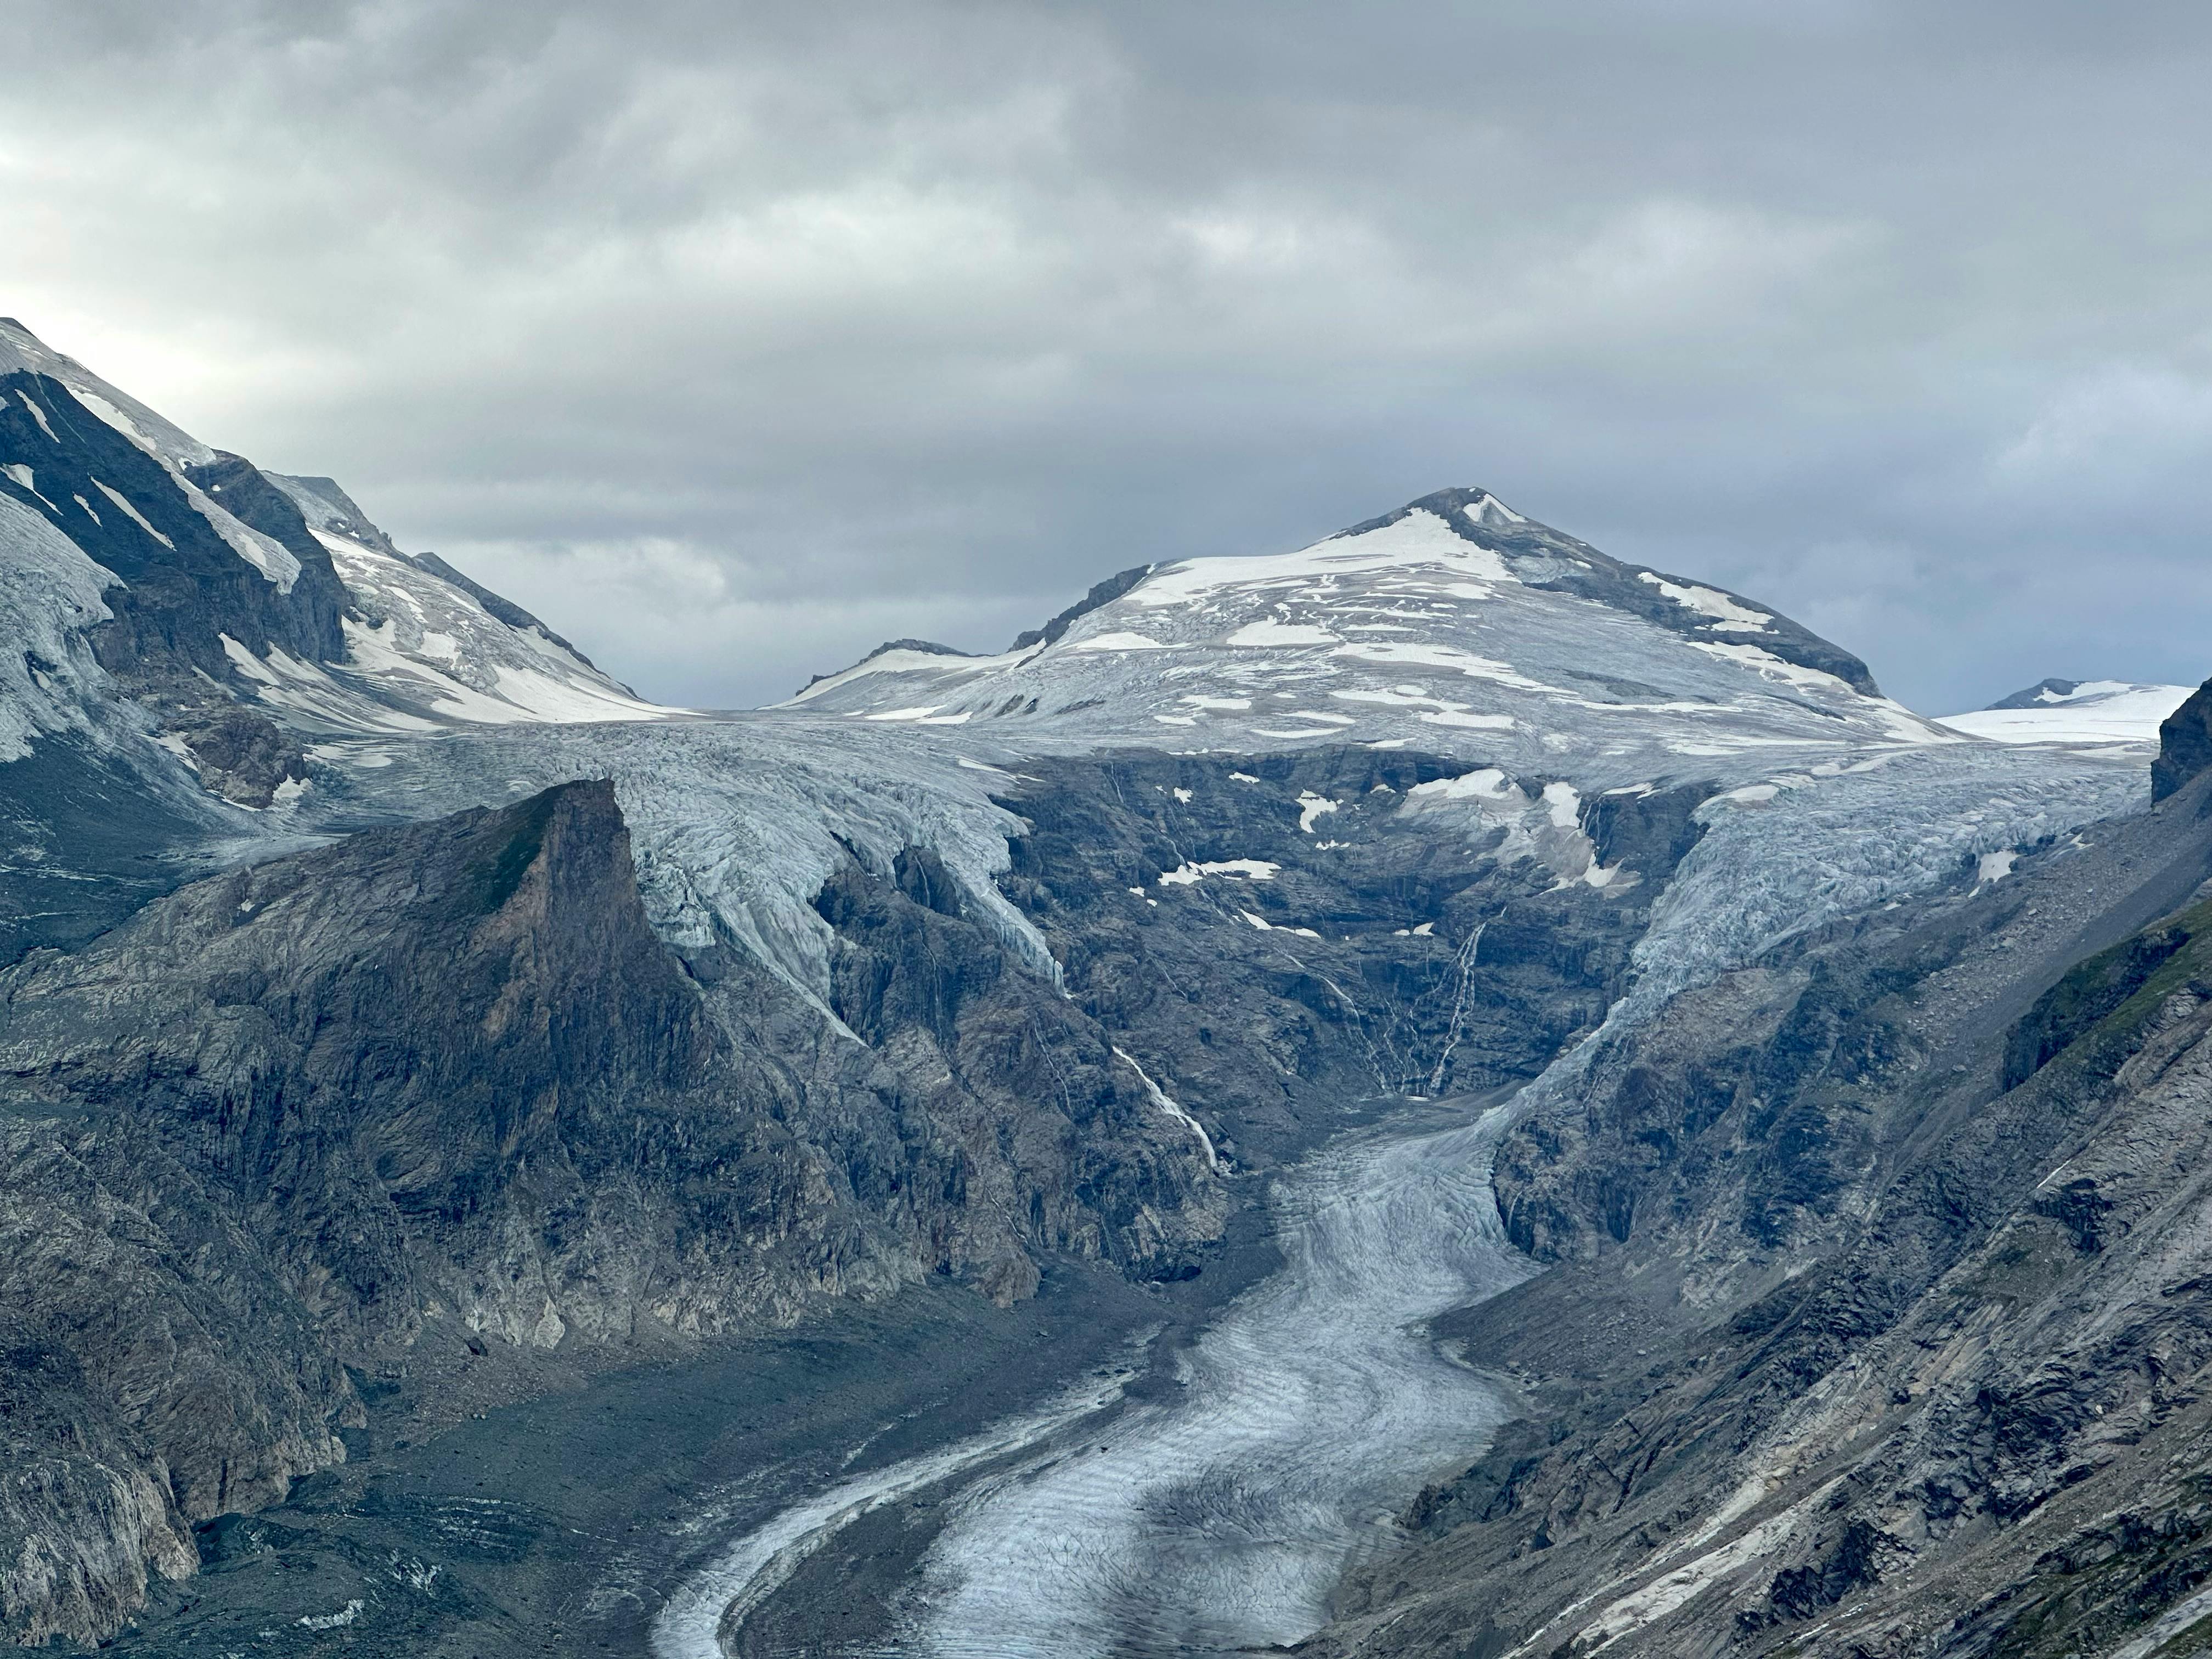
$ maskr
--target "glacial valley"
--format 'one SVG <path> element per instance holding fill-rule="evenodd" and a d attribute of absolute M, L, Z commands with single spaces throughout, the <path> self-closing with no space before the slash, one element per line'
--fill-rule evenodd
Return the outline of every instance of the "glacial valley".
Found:
<path fill-rule="evenodd" d="M 1447 489 L 1302 549 L 1136 565 L 990 656 L 903 639 L 763 710 L 711 714 L 659 704 L 439 557 L 402 551 L 331 478 L 278 475 L 205 445 L 9 321 L 0 331 L 0 1632 L 22 1645 L 153 1655 L 1168 1655 L 1283 1650 L 1367 1659 L 1728 1654 L 2181 1656 L 2212 1638 L 2212 689 L 2056 681 L 1941 722 L 1888 700 L 1856 656 L 1748 596 L 1615 559 L 1474 488 Z"/>

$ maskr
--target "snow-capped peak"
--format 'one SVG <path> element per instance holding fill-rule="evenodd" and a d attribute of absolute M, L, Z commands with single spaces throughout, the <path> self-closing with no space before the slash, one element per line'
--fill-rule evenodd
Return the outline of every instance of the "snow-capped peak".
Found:
<path fill-rule="evenodd" d="M 329 480 L 284 479 L 288 492 L 322 506 L 312 532 L 328 554 L 353 603 L 343 623 L 347 659 L 322 675 L 298 673 L 298 665 L 278 665 L 260 681 L 258 697 L 320 731 L 416 729 L 434 724 L 567 723 L 660 719 L 684 712 L 651 703 L 603 672 L 546 625 L 434 556 L 404 555 L 334 486 L 323 492 L 310 486 Z"/>
<path fill-rule="evenodd" d="M 1083 605 L 994 658 L 890 651 L 812 685 L 787 705 L 860 720 L 964 728 L 1009 744 L 1085 744 L 1110 742 L 1241 750 L 1330 742 L 1453 748 L 1559 770 L 1566 756 L 1628 757 L 1645 777 L 1672 765 L 1649 750 L 1692 758 L 1753 749 L 1956 740 L 1881 695 L 1858 660 L 1774 611 L 1717 586 L 1625 564 L 1508 508 L 1484 489 L 1441 491 L 1294 552 L 1208 557 L 1133 568 L 1102 602 Z"/>
<path fill-rule="evenodd" d="M 175 469 L 204 465 L 216 459 L 216 452 L 62 353 L 52 350 L 14 318 L 0 318 L 0 377 L 21 371 L 58 381 L 87 410 Z M 49 426 L 54 412 L 37 406 L 37 398 L 20 393 L 42 426 Z"/>
<path fill-rule="evenodd" d="M 50 708 L 73 657 L 68 641 L 103 626 L 111 631 L 98 656 L 115 685 L 75 677 L 70 696 L 159 708 L 166 735 L 204 730 L 234 702 L 257 706 L 306 735 L 434 729 L 445 725 L 660 719 L 669 714 L 604 674 L 544 623 L 433 556 L 410 558 L 331 480 L 270 474 L 200 441 L 9 320 L 0 320 L 0 494 L 9 511 L 0 534 L 22 580 L 9 596 L 16 634 L 47 642 L 23 684 L 0 684 L 0 753 L 23 746 L 24 734 L 70 725 L 67 712 Z M 260 579 L 241 586 L 237 560 Z M 101 603 L 85 602 L 87 580 Z"/>

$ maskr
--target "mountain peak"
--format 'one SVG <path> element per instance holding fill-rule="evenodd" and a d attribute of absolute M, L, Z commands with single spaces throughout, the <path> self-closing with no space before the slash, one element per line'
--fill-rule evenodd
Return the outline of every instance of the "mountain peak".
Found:
<path fill-rule="evenodd" d="M 64 388 L 79 404 L 142 449 L 174 467 L 209 465 L 217 459 L 216 452 L 97 375 L 74 359 L 51 348 L 15 319 L 0 319 L 0 382 L 14 382 L 19 374 L 53 382 Z M 17 384 L 9 389 L 28 408 L 40 402 L 29 386 Z M 43 407 L 38 410 L 51 420 L 53 411 Z"/>
<path fill-rule="evenodd" d="M 605 675 L 538 620 L 428 553 L 410 559 L 331 479 L 275 474 L 202 442 L 9 319 L 0 321 L 0 502 L 18 580 L 0 594 L 0 632 L 36 645 L 31 656 L 0 660 L 0 760 L 42 735 L 98 729 L 110 745 L 143 742 L 147 710 L 163 747 L 197 767 L 201 782 L 248 806 L 263 807 L 304 775 L 299 740 L 306 737 L 430 730 L 455 724 L 647 720 L 667 714 Z M 117 719 L 118 696 L 140 711 Z"/>
<path fill-rule="evenodd" d="M 880 653 L 811 684 L 787 704 L 859 719 L 949 726 L 985 722 L 1006 734 L 1052 730 L 1060 738 L 1242 746 L 1333 741 L 1388 747 L 1475 746 L 1501 764 L 1552 765 L 1575 750 L 1655 773 L 1676 764 L 1663 758 L 1772 744 L 1954 740 L 1883 697 L 1858 659 L 1771 609 L 1723 588 L 1625 563 L 1507 507 L 1486 488 L 1440 490 L 1296 551 L 1131 567 L 996 657 L 946 656 L 912 647 Z"/>

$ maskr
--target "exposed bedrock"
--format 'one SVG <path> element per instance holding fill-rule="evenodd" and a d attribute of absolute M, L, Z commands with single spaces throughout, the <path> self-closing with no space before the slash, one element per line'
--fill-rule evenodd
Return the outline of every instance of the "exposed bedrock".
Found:
<path fill-rule="evenodd" d="M 1350 1585 L 1320 1651 L 1402 1654 L 1811 1652 L 2029 1654 L 2106 1651 L 2167 1620 L 2179 1634 L 2212 1573 L 2203 1481 L 2212 1448 L 2203 1377 L 2212 1356 L 2208 1102 L 2212 1100 L 2212 971 L 2199 908 L 2212 851 L 2202 782 L 2143 818 L 2111 823 L 1952 899 L 1838 927 L 1687 996 L 1598 1059 L 1586 1094 L 1524 1123 L 1501 1150 L 1496 1181 L 1510 1231 L 1554 1270 L 1443 1325 L 1535 1383 L 1540 1408 L 1462 1475 L 1429 1488 L 1405 1517 L 1413 1547 Z"/>
<path fill-rule="evenodd" d="M 1481 1091 L 1535 1073 L 1599 1023 L 1628 984 L 1632 951 L 1668 877 L 1698 832 L 1690 816 L 1705 792 L 1692 787 L 1646 798 L 1637 812 L 1590 811 L 1591 836 L 1562 831 L 1553 846 L 1529 842 L 1516 811 L 1549 824 L 1541 804 L 1515 792 L 1506 813 L 1478 811 L 1447 786 L 1469 769 L 1431 756 L 1352 748 L 1237 760 L 1141 754 L 1024 763 L 1034 783 L 1004 798 L 1030 823 L 1000 884 L 1051 942 L 1070 998 L 1108 1028 L 1169 1094 L 1193 1101 L 1244 1163 L 1269 1164 L 1340 1121 L 1347 1100 Z M 1597 886 L 1587 878 L 1602 866 L 1614 873 Z"/>
<path fill-rule="evenodd" d="M 2194 778 L 2212 767 L 2212 681 L 2206 682 L 2162 723 L 2160 731 L 2160 751 L 2153 764 L 2153 799 L 2161 800 L 2179 791 Z"/>
<path fill-rule="evenodd" d="M 1362 1101 L 1482 1090 L 1534 1074 L 1605 1018 L 1673 866 L 1696 839 L 1698 788 L 1624 800 L 1561 823 L 1557 803 L 1428 756 L 1349 749 L 1238 762 L 1147 754 L 1029 763 L 1000 798 L 1019 817 L 998 896 L 975 891 L 930 848 L 848 853 L 812 900 L 830 933 L 824 1005 L 730 939 L 670 949 L 649 926 L 623 819 L 608 784 L 573 782 L 503 807 L 367 833 L 182 887 L 73 953 L 40 949 L 0 975 L 0 1097 L 12 1134 L 9 1225 L 28 1241 L 0 1271 L 40 1276 L 14 1342 L 48 1403 L 15 1428 L 46 1496 L 9 1513 L 7 1600 L 10 1633 L 101 1633 L 138 1601 L 146 1574 L 189 1571 L 193 1525 L 273 1500 L 293 1478 L 340 1458 L 364 1380 L 429 1346 L 519 1356 L 554 1352 L 571 1368 L 790 1319 L 823 1297 L 883 1297 L 928 1275 L 953 1275 L 1002 1303 L 1029 1296 L 1052 1255 L 1098 1259 L 1139 1282 L 1203 1273 L 1221 1238 L 1236 1180 L 1312 1146 Z M 1010 935 L 1000 894 L 1039 931 L 1059 984 Z"/>
<path fill-rule="evenodd" d="M 39 513 L 118 580 L 103 595 L 114 616 L 94 633 L 100 660 L 135 693 L 201 701 L 206 688 L 192 671 L 219 685 L 236 682 L 223 637 L 259 654 L 274 647 L 305 661 L 337 659 L 346 653 L 339 619 L 349 603 L 327 551 L 315 540 L 296 506 L 244 460 L 217 453 L 207 463 L 176 473 L 106 421 L 95 417 L 59 382 L 27 370 L 0 375 L 0 459 L 8 465 L 0 491 Z M 200 501 L 221 511 L 267 542 L 255 555 L 284 575 L 281 582 L 250 562 Z"/>
<path fill-rule="evenodd" d="M 0 1499 L 0 1594 L 13 1636 L 112 1630 L 151 1571 L 191 1570 L 190 1523 L 281 1496 L 289 1478 L 343 1456 L 338 1432 L 358 1408 L 344 1364 L 376 1368 L 438 1327 L 475 1346 L 603 1352 L 783 1321 L 823 1295 L 881 1296 L 928 1273 L 957 1273 L 1004 1300 L 1033 1288 L 1038 1251 L 1102 1255 L 1139 1279 L 1193 1272 L 1221 1229 L 1225 1190 L 1199 1141 L 1043 978 L 1014 970 L 917 858 L 888 884 L 848 871 L 823 896 L 841 926 L 840 1006 L 866 1037 L 858 1042 L 736 952 L 681 962 L 648 929 L 612 790 L 585 781 L 505 808 L 379 832 L 185 886 L 73 956 L 40 950 L 0 976 L 0 1091 L 10 1370 L 41 1381 L 6 1425 L 26 1477 Z"/>

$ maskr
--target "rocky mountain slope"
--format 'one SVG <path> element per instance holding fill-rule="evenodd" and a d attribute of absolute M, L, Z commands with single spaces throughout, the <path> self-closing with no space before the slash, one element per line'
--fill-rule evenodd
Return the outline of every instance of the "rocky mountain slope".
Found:
<path fill-rule="evenodd" d="M 1959 1401 L 2043 1398 L 1990 1335 L 2104 1340 L 2071 1312 L 2095 1263 L 2140 1304 L 2179 1213 L 2169 1175 L 2080 1164 L 2093 1121 L 2132 1147 L 2165 1131 L 2148 1054 L 2179 1054 L 2196 920 L 2134 939 L 2209 874 L 2190 786 L 2147 817 L 2144 756 L 2108 745 L 1982 742 L 1888 702 L 1851 655 L 1742 595 L 1616 561 L 1473 489 L 1445 490 L 1297 553 L 1137 566 L 990 659 L 902 641 L 772 711 L 710 718 L 648 704 L 534 618 L 430 555 L 405 555 L 331 479 L 276 474 L 210 449 L 9 324 L 0 325 L 0 609 L 21 649 L 0 660 L 0 1111 L 8 1232 L 0 1621 L 20 1641 L 103 1639 L 238 1543 L 231 1523 L 346 1456 L 398 1377 L 424 1433 L 477 1406 L 857 1304 L 895 1310 L 942 1281 L 1012 1307 L 1071 1262 L 1144 1285 L 1202 1280 L 1291 1159 L 1389 1103 L 1529 1087 L 1496 1170 L 1507 1231 L 1548 1272 L 1455 1322 L 1468 1358 L 1534 1378 L 1539 1414 L 1413 1504 L 1407 1554 L 1352 1584 L 1324 1644 L 1377 1653 L 1796 1640 L 1912 1563 L 1987 1560 L 1926 1606 L 2024 1583 L 2003 1505 L 2056 1480 L 2055 1516 L 2098 1430 Z M 492 1628 L 477 1603 L 386 1576 L 339 1598 L 302 1579 L 271 1650 L 428 1651 Z M 1904 1651 L 1933 1626 L 1888 1601 L 1856 1625 Z M 2185 1358 L 2186 1289 L 2136 1346 Z M 2145 1422 L 2148 1382 L 2081 1398 Z M 1962 1273 L 2035 1279 L 1961 1302 Z M 415 1623 L 377 1624 L 375 1596 L 405 1594 Z M 1915 1522 L 1892 1495 L 1944 1485 Z M 1624 1372 L 1618 1331 L 1650 1333 Z"/>
<path fill-rule="evenodd" d="M 2200 950 L 2212 879 L 2212 796 L 2201 775 L 2148 816 L 2103 825 L 1948 903 L 1862 917 L 1703 988 L 1601 1056 L 1574 1109 L 1532 1115 L 1501 1151 L 1497 1180 L 1510 1231 L 1553 1272 L 1450 1322 L 1461 1340 L 1529 1376 L 1543 1407 L 1474 1468 L 1425 1492 L 1404 1520 L 1419 1543 L 1350 1590 L 1322 1652 L 1447 1653 L 1487 1652 L 2146 1654 L 2188 1636 L 2207 1613 L 2202 1370 L 2209 1358 L 2199 1139 L 2212 1024 Z M 1638 1343 L 1632 1358 L 1567 1328 L 1589 1301 L 1612 1304 Z"/>

